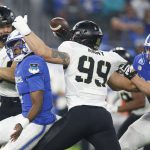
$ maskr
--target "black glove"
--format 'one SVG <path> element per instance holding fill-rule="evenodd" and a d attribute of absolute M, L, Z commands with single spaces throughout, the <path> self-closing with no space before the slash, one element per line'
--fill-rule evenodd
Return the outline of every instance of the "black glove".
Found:
<path fill-rule="evenodd" d="M 121 64 L 116 72 L 120 74 L 124 74 L 126 71 L 131 65 L 128 63 L 124 64 Z"/>
<path fill-rule="evenodd" d="M 136 72 L 131 64 L 126 70 L 123 75 L 130 80 L 137 75 L 137 70 Z"/>
<path fill-rule="evenodd" d="M 124 64 L 121 64 L 116 72 L 117 72 L 124 75 L 124 76 L 130 80 L 138 73 L 134 70 L 133 66 L 128 63 Z"/>

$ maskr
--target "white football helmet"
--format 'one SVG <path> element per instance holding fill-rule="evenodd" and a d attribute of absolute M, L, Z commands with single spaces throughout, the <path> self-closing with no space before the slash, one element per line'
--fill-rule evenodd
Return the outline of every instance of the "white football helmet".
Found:
<path fill-rule="evenodd" d="M 145 40 L 144 47 L 144 51 L 146 55 L 146 57 L 150 62 L 150 33 Z"/>
<path fill-rule="evenodd" d="M 32 52 L 31 51 L 30 49 L 23 38 L 23 36 L 16 30 L 15 30 L 8 36 L 5 46 L 6 46 L 6 50 L 7 54 L 11 60 L 20 61 L 28 54 Z M 21 50 L 21 53 L 17 55 L 14 55 L 14 51 L 17 47 L 18 48 Z M 15 46 L 15 42 L 16 43 L 18 42 L 20 43 Z"/>

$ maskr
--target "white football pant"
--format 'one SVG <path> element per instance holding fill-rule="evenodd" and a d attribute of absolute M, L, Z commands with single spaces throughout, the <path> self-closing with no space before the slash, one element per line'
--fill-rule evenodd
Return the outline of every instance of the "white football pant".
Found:
<path fill-rule="evenodd" d="M 18 138 L 15 142 L 12 142 L 10 139 L 10 135 L 14 132 L 14 128 L 15 126 L 19 121 L 19 120 L 23 119 L 23 118 L 22 114 L 18 114 L 20 115 L 10 117 L 1 121 L 0 122 L 0 145 L 7 144 L 0 150 L 29 150 L 33 148 L 44 135 L 49 129 L 52 125 L 53 124 L 47 125 L 39 125 L 34 123 L 30 123 L 24 128 L 22 132 Z"/>
<path fill-rule="evenodd" d="M 129 126 L 128 130 L 127 130 L 119 140 L 120 146 L 121 146 L 121 150 L 136 150 L 148 144 L 150 144 L 150 112 L 149 112 L 145 114 L 139 119 Z"/>

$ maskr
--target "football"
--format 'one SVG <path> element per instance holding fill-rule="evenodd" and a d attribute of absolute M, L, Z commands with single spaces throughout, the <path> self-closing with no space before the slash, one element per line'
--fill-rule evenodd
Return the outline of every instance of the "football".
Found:
<path fill-rule="evenodd" d="M 50 25 L 50 29 L 54 32 L 58 32 L 63 30 L 68 31 L 69 31 L 69 25 L 67 21 L 63 18 L 59 17 L 54 17 L 56 18 L 51 19 L 49 25 Z"/>

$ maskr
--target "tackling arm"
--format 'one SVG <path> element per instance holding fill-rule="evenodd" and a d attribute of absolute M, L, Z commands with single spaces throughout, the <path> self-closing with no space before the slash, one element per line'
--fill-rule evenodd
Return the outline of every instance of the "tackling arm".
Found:
<path fill-rule="evenodd" d="M 150 96 L 150 83 L 144 80 L 137 75 L 131 79 L 132 83 L 134 83 L 139 89 L 141 91 L 145 94 L 149 96 Z"/>
<path fill-rule="evenodd" d="M 110 77 L 108 81 L 108 85 L 114 90 L 118 91 L 119 90 L 124 90 L 132 92 L 133 91 L 138 91 L 138 90 L 134 84 L 128 79 L 116 72 L 114 72 Z"/>
<path fill-rule="evenodd" d="M 0 78 L 1 80 L 5 80 L 13 82 L 15 82 L 14 73 L 16 66 L 16 62 L 13 62 L 11 66 L 12 67 L 0 67 Z"/>

